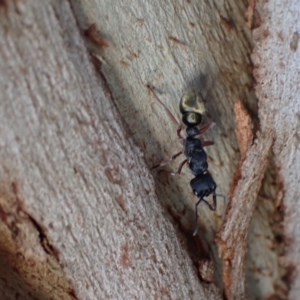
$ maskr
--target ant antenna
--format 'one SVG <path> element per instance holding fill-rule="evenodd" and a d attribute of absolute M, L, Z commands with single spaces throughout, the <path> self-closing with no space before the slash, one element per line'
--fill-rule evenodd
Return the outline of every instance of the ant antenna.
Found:
<path fill-rule="evenodd" d="M 212 205 L 202 198 L 198 200 L 198 201 L 195 206 L 195 228 L 193 232 L 193 236 L 195 236 L 198 232 L 198 227 L 199 229 L 198 222 L 198 206 L 202 200 L 211 210 L 215 211 L 216 209 L 216 201 L 217 197 L 222 197 L 223 199 L 223 207 L 222 218 L 224 217 L 224 213 L 225 209 L 226 199 L 227 199 L 225 195 L 219 194 L 213 194 L 213 205 Z"/>
<path fill-rule="evenodd" d="M 221 194 L 216 194 L 217 197 L 219 197 L 223 198 L 223 205 L 222 220 L 224 217 L 225 210 L 226 206 L 227 198 L 225 195 Z"/>
<path fill-rule="evenodd" d="M 198 206 L 203 199 L 199 199 L 201 200 L 198 200 L 195 206 L 195 217 L 196 215 L 195 222 L 195 228 L 193 232 L 193 236 L 195 236 L 198 232 L 198 227 L 199 229 L 198 222 Z"/>

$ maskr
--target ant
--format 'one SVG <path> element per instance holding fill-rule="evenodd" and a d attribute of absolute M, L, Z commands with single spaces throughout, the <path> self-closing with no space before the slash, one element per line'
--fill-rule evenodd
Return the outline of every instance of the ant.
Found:
<path fill-rule="evenodd" d="M 186 136 L 185 138 L 181 136 L 182 127 L 170 111 L 157 96 L 153 88 L 149 85 L 146 86 L 153 94 L 158 102 L 162 105 L 173 122 L 178 126 L 177 135 L 184 147 L 184 149 L 174 155 L 170 158 L 152 167 L 152 169 L 162 166 L 172 161 L 182 154 L 184 154 L 186 158 L 179 166 L 178 170 L 175 172 L 169 172 L 173 175 L 179 175 L 184 165 L 187 163 L 190 170 L 195 177 L 190 182 L 193 192 L 199 199 L 195 205 L 195 220 L 196 224 L 194 229 L 193 236 L 197 235 L 198 229 L 198 206 L 202 201 L 208 206 L 210 210 L 215 211 L 217 206 L 216 200 L 218 196 L 223 198 L 225 203 L 226 196 L 222 195 L 216 194 L 216 190 L 217 186 L 214 180 L 208 170 L 207 155 L 203 148 L 215 144 L 211 141 L 206 141 L 202 142 L 196 136 L 204 133 L 215 125 L 214 121 L 206 125 L 199 129 L 197 127 L 202 121 L 202 115 L 206 112 L 207 116 L 212 119 L 206 111 L 204 101 L 194 89 L 191 89 L 184 93 L 180 101 L 179 109 L 182 115 L 182 121 L 186 128 Z M 211 204 L 203 198 L 213 194 L 213 203 Z"/>

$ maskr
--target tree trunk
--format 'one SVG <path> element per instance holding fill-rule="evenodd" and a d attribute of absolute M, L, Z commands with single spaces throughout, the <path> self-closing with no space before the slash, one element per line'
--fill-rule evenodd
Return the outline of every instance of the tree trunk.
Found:
<path fill-rule="evenodd" d="M 221 299 L 222 292 L 229 299 L 266 299 L 276 295 L 280 298 L 298 299 L 299 276 L 290 273 L 297 267 L 299 242 L 297 225 L 299 190 L 299 163 L 298 114 L 299 57 L 297 25 L 300 7 L 296 0 L 286 5 L 279 3 L 254 4 L 229 1 L 200 2 L 196 1 L 130 1 L 74 1 L 70 3 L 52 0 L 45 3 L 29 0 L 25 2 L 2 2 L 1 7 L 1 72 L 0 173 L 1 177 L 0 196 L 1 235 L 0 248 L 0 293 L 7 299 L 165 299 Z M 179 122 L 179 99 L 186 88 L 194 86 L 206 101 L 207 112 L 204 123 L 213 118 L 217 125 L 202 136 L 201 140 L 214 140 L 214 145 L 206 148 L 210 172 L 217 184 L 217 193 L 227 195 L 226 207 L 219 196 L 217 212 L 212 212 L 204 206 L 199 206 L 199 231 L 196 237 L 192 236 L 195 223 L 194 209 L 197 198 L 192 193 L 189 182 L 193 177 L 186 167 L 178 178 L 149 168 L 181 150 L 182 146 L 176 137 L 176 126 L 164 108 L 146 88 L 150 85 Z M 179 158 L 161 169 L 174 171 L 180 163 Z M 250 56 L 252 49 L 251 28 L 254 36 L 253 69 Z M 254 93 L 253 72 L 256 80 L 256 97 Z"/>

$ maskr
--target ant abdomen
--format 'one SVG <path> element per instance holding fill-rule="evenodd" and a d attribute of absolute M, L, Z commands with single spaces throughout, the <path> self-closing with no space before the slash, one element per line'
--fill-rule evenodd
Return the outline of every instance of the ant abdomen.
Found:
<path fill-rule="evenodd" d="M 205 112 L 205 105 L 204 101 L 197 91 L 194 89 L 188 89 L 183 95 L 180 101 L 180 106 L 179 104 L 180 111 L 182 114 L 182 122 L 187 126 L 196 126 L 200 124 L 202 120 L 202 116 Z"/>

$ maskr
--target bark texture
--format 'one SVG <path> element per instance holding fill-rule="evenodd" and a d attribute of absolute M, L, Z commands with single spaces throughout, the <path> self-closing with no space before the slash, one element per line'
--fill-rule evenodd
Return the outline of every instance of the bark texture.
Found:
<path fill-rule="evenodd" d="M 300 5 L 294 0 L 284 4 L 279 1 L 268 2 L 214 1 L 107 1 L 101 0 L 61 2 L 52 0 L 46 3 L 30 1 L 2 1 L 0 7 L 1 60 L 0 71 L 1 100 L 0 105 L 0 292 L 8 299 L 60 299 L 220 299 L 223 292 L 228 299 L 270 299 L 274 297 L 296 299 L 299 292 L 299 274 L 292 271 L 298 268 L 300 242 L 298 236 L 299 162 L 299 19 Z M 179 121 L 179 99 L 186 88 L 194 86 L 206 101 L 206 108 L 217 124 L 200 139 L 214 141 L 214 145 L 206 148 L 210 172 L 218 185 L 217 193 L 227 195 L 227 207 L 220 200 L 215 214 L 203 206 L 199 207 L 199 234 L 193 239 L 195 198 L 188 184 L 192 177 L 186 167 L 179 178 L 148 170 L 154 165 L 179 151 L 182 146 L 176 137 L 176 127 L 165 110 L 147 89 L 146 84 L 153 86 L 160 99 Z M 181 162 L 179 158 L 164 169 L 175 170 Z M 257 83 L 254 90 L 253 73 Z"/>
<path fill-rule="evenodd" d="M 300 261 L 299 252 L 299 209 L 300 191 L 299 187 L 300 175 L 299 170 L 300 164 L 299 131 L 300 99 L 299 95 L 300 87 L 300 67 L 299 63 L 300 53 L 298 46 L 300 27 L 300 3 L 295 0 L 286 3 L 279 1 L 256 3 L 261 22 L 259 27 L 253 31 L 255 45 L 252 57 L 254 64 L 254 74 L 257 81 L 256 92 L 259 99 L 259 116 L 262 131 L 269 132 L 274 138 L 274 143 L 272 148 L 274 155 L 274 160 L 277 170 L 277 189 L 275 197 L 276 207 L 282 207 L 284 211 L 284 219 L 282 223 L 283 237 L 285 251 L 280 258 L 280 263 L 285 269 L 287 283 L 292 285 L 287 292 L 287 299 L 298 299 L 300 290 L 299 265 Z"/>
<path fill-rule="evenodd" d="M 118 299 L 175 298 L 212 299 L 219 298 L 217 288 L 200 284 L 192 264 L 155 197 L 154 183 L 145 164 L 141 153 L 123 127 L 102 78 L 98 76 L 87 52 L 68 2 L 56 1 L 40 2 L 28 1 L 24 2 L 8 2 L 2 7 L 1 30 L 1 132 L 1 212 L 2 240 L 6 229 L 7 239 L 1 241 L 1 295 L 6 299 L 70 299 Z"/>

